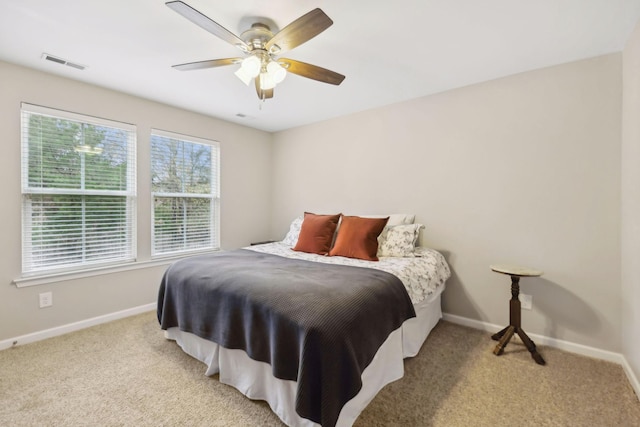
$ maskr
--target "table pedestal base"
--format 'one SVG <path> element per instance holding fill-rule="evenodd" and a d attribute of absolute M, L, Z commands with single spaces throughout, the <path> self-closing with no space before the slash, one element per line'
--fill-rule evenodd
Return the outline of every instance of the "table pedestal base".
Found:
<path fill-rule="evenodd" d="M 530 353 L 535 362 L 541 365 L 545 365 L 547 363 L 537 351 L 535 344 L 520 327 L 519 329 L 513 325 L 509 325 L 499 332 L 491 336 L 493 340 L 499 341 L 493 352 L 496 355 L 501 355 L 513 335 L 517 334 L 521 339 Z"/>
<path fill-rule="evenodd" d="M 519 292 L 519 276 L 511 276 L 512 284 L 511 290 L 512 296 L 510 303 L 510 324 L 506 327 L 492 336 L 493 340 L 499 341 L 493 352 L 496 355 L 501 355 L 504 351 L 504 349 L 515 333 L 519 336 L 537 364 L 543 365 L 547 364 L 542 357 L 537 351 L 535 343 L 530 339 L 521 327 L 521 305 L 518 298 Z"/>

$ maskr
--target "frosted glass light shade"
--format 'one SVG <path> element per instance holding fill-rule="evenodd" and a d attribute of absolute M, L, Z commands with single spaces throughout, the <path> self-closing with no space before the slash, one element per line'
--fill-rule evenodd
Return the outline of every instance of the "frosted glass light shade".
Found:
<path fill-rule="evenodd" d="M 251 77 L 256 77 L 260 73 L 262 65 L 261 61 L 258 57 L 254 56 L 249 56 L 242 61 L 241 68 L 245 70 Z"/>
<path fill-rule="evenodd" d="M 272 89 L 275 87 L 276 83 L 272 77 L 267 73 L 266 72 L 262 72 L 261 74 L 260 72 L 260 88 L 263 90 L 267 90 Z"/>
<path fill-rule="evenodd" d="M 249 85 L 252 79 L 260 74 L 261 66 L 261 61 L 258 57 L 254 56 L 249 56 L 242 61 L 239 69 L 234 73 L 245 85 Z"/>
<path fill-rule="evenodd" d="M 273 80 L 275 85 L 282 82 L 286 76 L 286 70 L 275 61 L 270 61 L 266 68 L 268 74 Z"/>
<path fill-rule="evenodd" d="M 245 69 L 241 67 L 234 73 L 244 84 L 248 86 L 251 81 L 252 77 L 253 78 Z"/>

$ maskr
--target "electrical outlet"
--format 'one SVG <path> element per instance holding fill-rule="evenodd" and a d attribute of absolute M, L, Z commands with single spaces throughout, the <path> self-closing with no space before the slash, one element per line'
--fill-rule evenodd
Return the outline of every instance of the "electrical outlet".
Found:
<path fill-rule="evenodd" d="M 52 292 L 47 292 L 43 293 L 39 293 L 39 307 L 42 308 L 49 307 L 53 305 Z"/>
<path fill-rule="evenodd" d="M 521 303 L 521 307 L 522 309 L 531 310 L 532 308 L 532 295 L 524 294 L 520 293 L 519 295 L 519 299 Z"/>

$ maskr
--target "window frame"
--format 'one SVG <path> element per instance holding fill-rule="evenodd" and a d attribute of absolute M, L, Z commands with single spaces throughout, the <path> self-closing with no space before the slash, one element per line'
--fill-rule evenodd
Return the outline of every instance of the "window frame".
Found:
<path fill-rule="evenodd" d="M 118 121 L 26 103 L 22 102 L 20 111 L 21 175 L 21 277 L 25 278 L 42 276 L 79 273 L 114 266 L 126 265 L 136 262 L 137 256 L 137 129 L 135 125 Z M 30 186 L 29 173 L 29 117 L 36 115 L 88 125 L 109 128 L 126 132 L 126 189 L 122 190 L 64 188 L 58 187 L 46 188 Z M 98 197 L 124 197 L 124 225 L 126 230 L 125 245 L 120 258 L 109 257 L 89 259 L 85 258 L 81 261 L 57 265 L 38 265 L 33 262 L 34 246 L 28 239 L 33 228 L 29 215 L 28 197 L 39 195 L 58 195 Z M 82 229 L 86 228 L 88 219 L 83 217 Z M 87 242 L 87 237 L 83 234 L 83 242 Z"/>
<path fill-rule="evenodd" d="M 150 216 L 151 240 L 150 244 L 151 254 L 151 259 L 160 259 L 170 257 L 177 257 L 200 252 L 207 252 L 220 250 L 220 143 L 217 141 L 169 131 L 152 128 L 149 136 L 150 170 L 150 195 L 151 203 Z M 206 194 L 202 193 L 158 192 L 154 191 L 152 182 L 153 176 L 153 140 L 155 136 L 193 144 L 210 146 L 211 150 L 211 159 L 210 192 Z M 157 251 L 156 234 L 155 201 L 156 197 L 175 198 L 202 198 L 210 200 L 210 214 L 209 218 L 210 240 L 210 245 L 206 247 L 189 248 L 163 252 Z"/>

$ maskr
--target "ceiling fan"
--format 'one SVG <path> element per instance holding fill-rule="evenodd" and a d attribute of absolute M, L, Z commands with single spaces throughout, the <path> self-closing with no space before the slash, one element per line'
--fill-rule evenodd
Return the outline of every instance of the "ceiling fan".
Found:
<path fill-rule="evenodd" d="M 257 95 L 262 100 L 272 98 L 275 85 L 283 80 L 288 72 L 325 83 L 338 85 L 344 80 L 345 76 L 327 69 L 292 59 L 277 57 L 282 53 L 290 50 L 308 41 L 332 25 L 333 22 L 321 9 L 317 8 L 298 18 L 275 34 L 272 33 L 269 26 L 259 22 L 255 23 L 238 37 L 214 21 L 182 1 L 169 1 L 166 5 L 187 19 L 221 39 L 237 47 L 244 53 L 245 57 L 224 58 L 173 65 L 173 68 L 183 71 L 216 67 L 237 64 L 242 64 L 234 74 L 247 85 L 254 79 Z"/>

